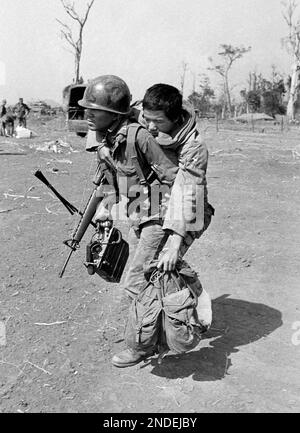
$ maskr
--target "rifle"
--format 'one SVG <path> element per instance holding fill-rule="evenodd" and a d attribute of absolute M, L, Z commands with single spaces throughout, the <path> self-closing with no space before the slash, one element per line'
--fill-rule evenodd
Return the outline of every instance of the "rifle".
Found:
<path fill-rule="evenodd" d="M 95 187 L 85 207 L 83 212 L 80 211 L 63 197 L 58 192 L 45 177 L 39 169 L 33 174 L 51 190 L 67 209 L 71 214 L 78 213 L 81 217 L 71 239 L 62 242 L 71 249 L 59 275 L 61 279 L 68 263 L 74 251 L 79 248 L 82 237 L 90 224 L 96 229 L 96 234 L 93 235 L 91 242 L 87 245 L 86 254 L 86 261 L 85 265 L 90 275 L 96 273 L 101 277 L 110 282 L 119 282 L 127 261 L 129 253 L 129 247 L 127 242 L 123 239 L 120 231 L 112 226 L 112 221 L 105 221 L 96 223 L 92 221 L 98 205 L 104 199 L 100 196 L 99 191 L 106 181 L 106 176 L 101 170 L 102 164 L 98 164 L 96 174 L 93 182 Z"/>

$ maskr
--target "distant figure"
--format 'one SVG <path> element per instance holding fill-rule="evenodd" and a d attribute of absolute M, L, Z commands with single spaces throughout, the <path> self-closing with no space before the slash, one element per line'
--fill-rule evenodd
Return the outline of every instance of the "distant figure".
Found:
<path fill-rule="evenodd" d="M 23 98 L 19 98 L 19 101 L 14 108 L 14 112 L 18 120 L 18 126 L 22 126 L 26 128 L 26 120 L 28 115 L 30 111 L 30 108 L 23 102 Z"/>
<path fill-rule="evenodd" d="M 14 134 L 14 126 L 15 116 L 11 108 L 8 108 L 5 117 L 5 128 L 6 136 L 8 136 L 12 137 Z"/>
<path fill-rule="evenodd" d="M 1 130 L 0 132 L 1 136 L 6 136 L 5 124 L 6 116 L 7 108 L 6 110 L 6 105 L 7 101 L 5 100 L 6 99 L 2 100 L 2 103 L 0 107 L 0 116 L 1 126 Z"/>
<path fill-rule="evenodd" d="M 6 108 L 6 104 L 7 102 L 5 98 L 4 100 L 3 98 L 2 103 L 0 107 L 0 117 L 4 116 L 5 115 L 7 110 Z"/>

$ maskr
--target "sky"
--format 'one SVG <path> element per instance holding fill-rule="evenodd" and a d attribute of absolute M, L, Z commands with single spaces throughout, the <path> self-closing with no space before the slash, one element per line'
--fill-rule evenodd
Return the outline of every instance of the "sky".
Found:
<path fill-rule="evenodd" d="M 217 86 L 220 80 L 216 73 L 206 70 L 209 66 L 208 58 L 218 59 L 221 44 L 230 44 L 234 46 L 251 46 L 251 51 L 235 63 L 230 74 L 230 83 L 236 92 L 247 87 L 247 79 L 250 71 L 262 72 L 266 77 L 270 76 L 273 63 L 281 73 L 290 74 L 291 58 L 282 47 L 281 39 L 287 35 L 288 29 L 282 15 L 283 6 L 281 0 L 95 0 L 85 27 L 81 67 L 82 76 L 86 80 L 105 74 L 118 75 L 128 83 L 134 100 L 142 98 L 147 88 L 156 83 L 168 83 L 179 88 L 183 62 L 187 64 L 184 91 L 185 98 L 199 82 L 199 74 L 207 74 L 213 86 Z M 23 97 L 25 102 L 40 99 L 52 99 L 62 104 L 62 89 L 71 82 L 74 75 L 74 56 L 69 51 L 71 47 L 60 37 L 60 26 L 56 18 L 71 25 L 75 35 L 77 27 L 66 14 L 59 0 L 0 0 L 0 26 L 1 30 L 0 47 L 0 99 L 6 98 L 9 104 L 16 103 L 19 97 Z M 79 12 L 84 12 L 88 0 L 74 0 L 75 6 Z M 298 10 L 300 17 L 300 4 Z"/>

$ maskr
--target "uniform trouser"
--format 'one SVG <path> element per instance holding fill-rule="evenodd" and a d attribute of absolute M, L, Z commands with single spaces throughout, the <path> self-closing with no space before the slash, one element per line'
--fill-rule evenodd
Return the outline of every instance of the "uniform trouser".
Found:
<path fill-rule="evenodd" d="M 1 130 L 0 132 L 1 136 L 5 136 L 6 134 L 6 123 L 3 121 L 1 121 Z"/>
<path fill-rule="evenodd" d="M 21 126 L 26 128 L 27 124 L 26 119 L 26 117 L 18 117 L 18 126 Z"/>
<path fill-rule="evenodd" d="M 14 132 L 14 123 L 12 122 L 6 122 L 6 131 L 9 136 L 13 136 Z"/>
<path fill-rule="evenodd" d="M 132 228 L 130 229 L 128 238 L 130 259 L 129 266 L 124 283 L 124 289 L 126 294 L 133 299 L 137 296 L 146 281 L 143 267 L 146 262 L 158 258 L 159 254 L 163 249 L 168 247 L 167 237 L 161 225 L 158 222 L 150 221 L 146 223 L 137 231 Z M 193 242 L 195 238 L 192 233 L 188 232 L 182 242 L 180 249 L 180 256 L 183 257 Z M 199 288 L 201 284 L 199 280 Z M 208 224 L 205 227 L 206 230 Z"/>

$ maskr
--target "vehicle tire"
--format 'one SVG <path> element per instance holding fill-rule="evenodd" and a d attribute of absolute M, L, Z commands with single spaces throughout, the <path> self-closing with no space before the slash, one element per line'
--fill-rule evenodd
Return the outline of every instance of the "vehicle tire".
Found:
<path fill-rule="evenodd" d="M 76 135 L 82 137 L 82 138 L 86 137 L 87 133 L 83 132 L 77 132 Z"/>

